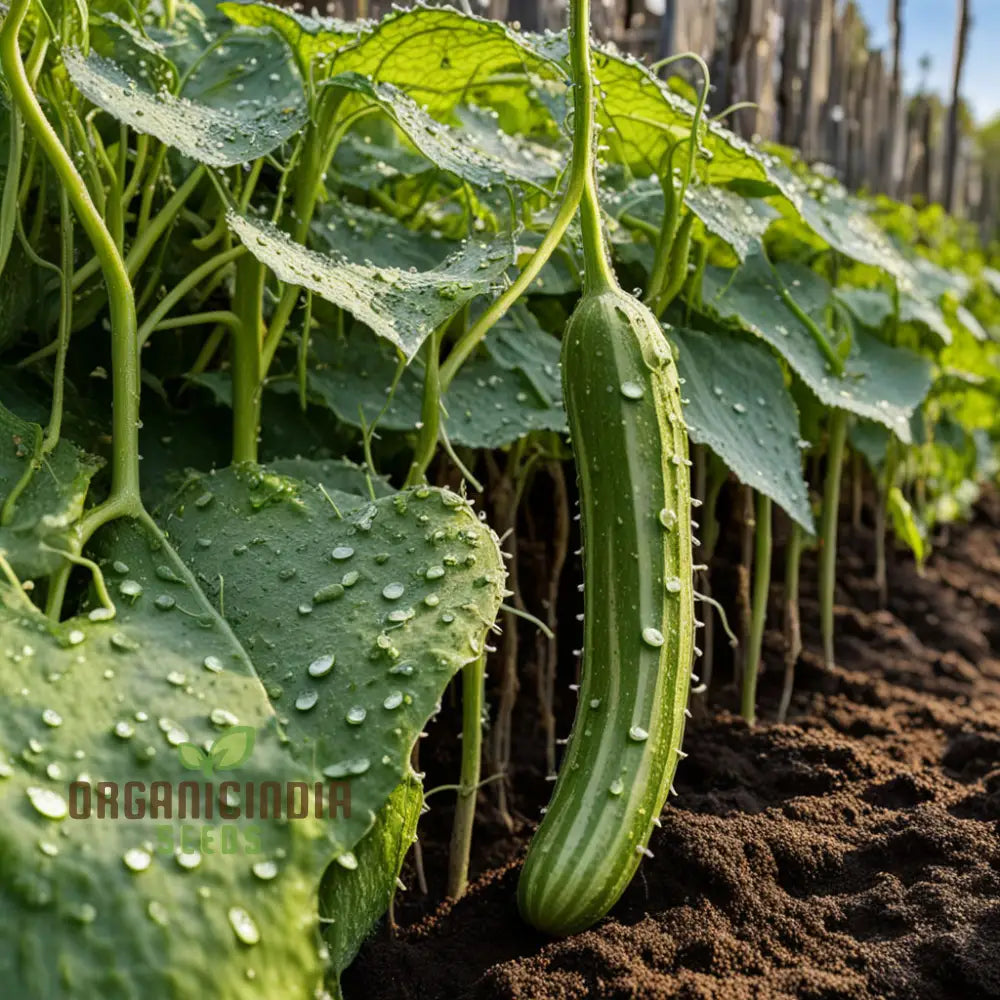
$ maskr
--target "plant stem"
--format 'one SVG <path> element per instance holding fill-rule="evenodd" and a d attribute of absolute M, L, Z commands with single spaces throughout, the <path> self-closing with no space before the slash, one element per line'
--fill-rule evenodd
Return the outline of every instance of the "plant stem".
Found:
<path fill-rule="evenodd" d="M 832 410 L 830 418 L 829 434 L 822 517 L 820 531 L 819 595 L 822 637 L 825 667 L 829 670 L 835 665 L 834 642 L 834 615 L 833 611 L 835 584 L 838 517 L 842 470 L 847 428 L 847 412 L 842 410 Z"/>
<path fill-rule="evenodd" d="M 0 29 L 0 61 L 10 92 L 11 100 L 55 171 L 99 259 L 108 289 L 112 337 L 113 445 L 111 497 L 119 501 L 132 513 L 141 509 L 139 486 L 139 408 L 140 372 L 135 305 L 131 283 L 123 259 L 72 160 L 45 116 L 27 79 L 17 39 L 31 0 L 11 0 L 8 13 Z"/>
<path fill-rule="evenodd" d="M 880 608 L 885 608 L 888 601 L 886 538 L 888 517 L 888 497 L 896 479 L 897 458 L 894 438 L 890 436 L 887 447 L 886 464 L 881 484 L 876 477 L 878 488 L 878 495 L 875 513 L 875 581 L 878 592 Z"/>
<path fill-rule="evenodd" d="M 751 622 L 745 656 L 742 683 L 742 715 L 749 725 L 754 725 L 756 716 L 756 699 L 757 681 L 760 669 L 762 643 L 765 626 L 771 573 L 772 543 L 772 503 L 770 498 L 758 492 L 755 499 L 755 519 L 756 523 Z"/>
<path fill-rule="evenodd" d="M 440 368 L 439 357 L 441 340 L 444 332 L 443 327 L 432 332 L 425 342 L 423 349 L 425 356 L 425 370 L 420 430 L 417 445 L 405 485 L 405 487 L 413 486 L 424 480 L 428 468 L 436 452 L 438 442 L 441 416 Z"/>
<path fill-rule="evenodd" d="M 240 320 L 239 326 L 232 338 L 232 385 L 233 427 L 232 462 L 257 462 L 260 415 L 262 369 L 261 346 L 263 331 L 262 303 L 266 268 L 250 254 L 244 254 L 237 262 L 234 309 Z"/>
<path fill-rule="evenodd" d="M 482 734 L 482 712 L 484 696 L 485 653 L 464 667 L 462 673 L 462 704 L 463 708 L 460 789 L 457 797 L 449 853 L 447 895 L 456 899 L 464 894 L 467 884 L 477 793 L 480 781 Z"/>
<path fill-rule="evenodd" d="M 783 688 L 777 715 L 778 722 L 785 722 L 793 691 L 795 668 L 802 650 L 801 633 L 801 622 L 799 608 L 799 589 L 801 558 L 803 544 L 803 530 L 799 524 L 793 520 L 790 525 L 790 533 L 786 549 L 784 588 L 784 619 L 785 655 Z"/>

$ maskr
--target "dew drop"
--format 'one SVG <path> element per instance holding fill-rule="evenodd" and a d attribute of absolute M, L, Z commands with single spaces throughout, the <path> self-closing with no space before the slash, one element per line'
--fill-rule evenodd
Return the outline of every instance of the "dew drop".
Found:
<path fill-rule="evenodd" d="M 243 907 L 233 906 L 228 911 L 228 918 L 231 926 L 238 940 L 247 945 L 256 945 L 260 940 L 260 932 L 249 913 Z"/>
<path fill-rule="evenodd" d="M 630 728 L 629 733 L 629 738 L 636 742 L 645 742 L 648 738 L 648 731 L 641 726 L 635 725 Z"/>
<path fill-rule="evenodd" d="M 664 638 L 661 632 L 655 628 L 651 627 L 646 627 L 642 632 L 642 640 L 648 645 L 654 647 L 661 647 L 664 643 Z"/>
<path fill-rule="evenodd" d="M 213 655 L 207 655 L 203 661 L 203 665 L 206 670 L 217 673 L 223 671 L 223 665 L 220 659 Z"/>
<path fill-rule="evenodd" d="M 361 706 L 353 706 L 347 711 L 345 718 L 348 723 L 352 725 L 359 725 L 364 722 L 367 715 L 366 709 Z"/>
<path fill-rule="evenodd" d="M 55 820 L 65 818 L 68 814 L 68 806 L 64 798 L 56 792 L 35 786 L 27 787 L 26 793 L 32 805 L 39 814 L 47 818 Z"/>
<path fill-rule="evenodd" d="M 131 848 L 124 854 L 123 859 L 124 864 L 132 871 L 137 873 L 142 872 L 148 869 L 152 862 L 152 856 L 148 851 L 142 848 Z"/>
<path fill-rule="evenodd" d="M 278 874 L 279 869 L 277 863 L 272 860 L 261 860 L 252 865 L 252 871 L 255 876 L 263 881 L 269 881 L 274 879 Z"/>
<path fill-rule="evenodd" d="M 397 709 L 403 703 L 404 697 L 401 691 L 392 691 L 384 700 L 383 705 L 385 709 L 390 710 Z"/>
<path fill-rule="evenodd" d="M 348 546 L 337 546 L 331 553 L 331 558 L 337 561 L 343 561 L 351 558 L 354 554 L 354 549 Z"/>
<path fill-rule="evenodd" d="M 624 790 L 624 782 L 619 778 L 615 778 L 609 786 L 609 793 L 614 796 L 620 796 Z"/>
<path fill-rule="evenodd" d="M 315 678 L 325 677 L 331 672 L 335 662 L 335 654 L 330 653 L 320 657 L 311 662 L 307 669 L 308 674 Z"/>
<path fill-rule="evenodd" d="M 632 400 L 637 400 L 642 398 L 644 394 L 644 390 L 641 384 L 637 382 L 629 380 L 622 383 L 620 387 L 621 394 L 626 398 Z"/>
<path fill-rule="evenodd" d="M 397 600 L 403 595 L 405 588 L 403 584 L 395 582 L 386 585 L 383 589 L 382 593 L 384 598 L 388 600 Z"/>
<path fill-rule="evenodd" d="M 315 707 L 318 701 L 319 696 L 317 692 L 312 690 L 302 692 L 296 697 L 295 704 L 296 709 L 303 711 L 308 711 Z"/>

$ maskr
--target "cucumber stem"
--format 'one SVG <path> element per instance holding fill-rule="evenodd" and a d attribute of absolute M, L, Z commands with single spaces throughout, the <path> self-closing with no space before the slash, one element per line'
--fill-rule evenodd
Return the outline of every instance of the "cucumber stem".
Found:
<path fill-rule="evenodd" d="M 847 412 L 842 410 L 832 410 L 830 421 L 822 516 L 820 531 L 820 556 L 819 595 L 824 663 L 827 670 L 832 669 L 835 664 L 833 603 L 834 605 L 838 517 L 842 470 L 847 428 Z"/>
<path fill-rule="evenodd" d="M 463 667 L 462 673 L 462 744 L 460 782 L 456 803 L 450 844 L 447 886 L 447 896 L 457 899 L 464 894 L 467 885 L 477 794 L 480 782 L 482 737 L 482 711 L 484 698 L 485 654 Z"/>
<path fill-rule="evenodd" d="M 762 643 L 766 620 L 771 571 L 772 545 L 772 503 L 770 498 L 758 492 L 755 498 L 755 519 L 756 523 L 753 579 L 752 610 L 742 678 L 742 715 L 749 725 L 754 725 L 756 718 L 756 699 L 757 681 L 760 669 Z"/>
<path fill-rule="evenodd" d="M 786 719 L 793 691 L 795 668 L 802 649 L 801 634 L 801 622 L 799 608 L 799 589 L 801 558 L 803 543 L 803 528 L 793 520 L 790 525 L 790 533 L 786 549 L 784 588 L 784 617 L 785 655 L 783 688 L 776 719 L 783 723 Z"/>

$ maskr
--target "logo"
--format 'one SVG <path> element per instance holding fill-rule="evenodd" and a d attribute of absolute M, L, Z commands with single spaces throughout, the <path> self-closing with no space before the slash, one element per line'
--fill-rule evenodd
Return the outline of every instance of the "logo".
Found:
<path fill-rule="evenodd" d="M 249 760 L 254 747 L 256 734 L 254 728 L 247 726 L 237 726 L 230 729 L 213 743 L 207 751 L 192 743 L 182 743 L 177 746 L 178 755 L 182 765 L 189 770 L 201 771 L 206 780 L 210 780 L 216 772 L 236 769 Z"/>

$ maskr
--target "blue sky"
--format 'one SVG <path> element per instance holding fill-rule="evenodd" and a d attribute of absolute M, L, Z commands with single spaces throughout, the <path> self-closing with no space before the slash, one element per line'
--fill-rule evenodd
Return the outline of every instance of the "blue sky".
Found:
<path fill-rule="evenodd" d="M 957 11 L 957 0 L 903 0 L 903 58 L 904 88 L 909 92 L 915 90 L 921 77 L 917 62 L 924 53 L 930 54 L 933 62 L 928 79 L 929 88 L 943 95 L 949 94 Z M 970 103 L 977 121 L 982 122 L 1000 113 L 1000 0 L 971 0 L 972 24 L 961 92 Z M 870 29 L 872 46 L 889 50 L 888 18 L 889 0 L 857 0 Z"/>

